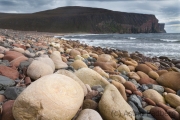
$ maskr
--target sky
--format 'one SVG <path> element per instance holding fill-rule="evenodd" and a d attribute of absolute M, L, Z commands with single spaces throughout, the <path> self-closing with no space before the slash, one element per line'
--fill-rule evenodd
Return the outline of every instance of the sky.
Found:
<path fill-rule="evenodd" d="M 165 23 L 165 30 L 169 33 L 180 33 L 180 0 L 0 0 L 0 12 L 9 13 L 32 13 L 45 10 L 52 9 L 59 7 L 70 6 L 83 6 L 90 7 L 103 8 L 116 11 L 126 12 L 135 13 L 154 14 L 159 21 L 159 23 Z"/>

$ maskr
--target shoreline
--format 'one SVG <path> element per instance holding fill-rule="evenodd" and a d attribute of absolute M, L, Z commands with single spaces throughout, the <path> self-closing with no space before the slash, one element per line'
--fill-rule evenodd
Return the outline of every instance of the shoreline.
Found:
<path fill-rule="evenodd" d="M 121 118 L 127 119 L 138 120 L 147 118 L 150 119 L 158 119 L 159 115 L 155 112 L 163 112 L 159 117 L 179 119 L 180 107 L 180 84 L 179 80 L 180 76 L 180 60 L 176 59 L 172 60 L 165 56 L 151 58 L 144 55 L 139 52 L 130 53 L 127 51 L 115 49 L 90 46 L 80 43 L 80 41 L 69 41 L 51 37 L 58 34 L 42 32 L 19 31 L 0 29 L 0 83 L 2 86 L 0 90 L 0 117 L 3 120 L 10 118 L 10 120 L 25 118 L 33 119 L 39 116 L 43 117 L 43 119 L 51 119 L 53 118 L 66 120 L 83 120 L 87 117 L 91 118 L 94 120 L 102 120 L 104 119 L 113 120 Z M 170 102 L 173 99 L 178 100 L 174 103 Z M 171 109 L 171 111 L 166 111 L 166 108 Z M 65 114 L 58 114 L 63 112 Z M 57 33 L 62 35 L 62 33 Z"/>

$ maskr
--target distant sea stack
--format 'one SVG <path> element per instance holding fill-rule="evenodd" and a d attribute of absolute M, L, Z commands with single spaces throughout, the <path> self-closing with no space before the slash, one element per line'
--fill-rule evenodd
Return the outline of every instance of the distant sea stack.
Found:
<path fill-rule="evenodd" d="M 0 28 L 9 29 L 28 31 L 50 32 L 73 33 L 82 33 L 80 32 L 87 33 L 163 33 L 167 32 L 164 29 L 165 24 L 163 23 L 158 23 L 158 19 L 154 16 L 156 15 L 144 14 L 130 13 L 120 12 L 103 9 L 98 8 L 82 7 L 76 6 L 73 6 L 69 7 L 63 7 L 45 11 L 29 14 L 14 14 L 0 13 Z"/>

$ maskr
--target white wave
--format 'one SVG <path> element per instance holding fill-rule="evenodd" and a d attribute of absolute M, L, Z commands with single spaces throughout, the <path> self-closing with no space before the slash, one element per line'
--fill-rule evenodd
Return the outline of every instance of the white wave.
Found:
<path fill-rule="evenodd" d="M 132 37 L 128 37 L 128 39 L 133 40 L 137 38 Z"/>
<path fill-rule="evenodd" d="M 172 39 L 160 39 L 161 41 L 170 42 L 176 42 L 180 41 L 180 40 Z"/>
<path fill-rule="evenodd" d="M 70 39 L 63 37 L 60 39 L 65 40 L 70 40 Z"/>

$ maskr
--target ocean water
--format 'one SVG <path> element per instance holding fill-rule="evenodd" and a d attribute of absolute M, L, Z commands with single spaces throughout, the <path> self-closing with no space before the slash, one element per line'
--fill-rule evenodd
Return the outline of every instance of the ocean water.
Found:
<path fill-rule="evenodd" d="M 72 34 L 61 36 L 55 36 L 57 37 L 61 37 L 62 39 L 69 40 L 78 40 L 82 43 L 87 44 L 93 46 L 100 46 L 104 48 L 113 48 L 121 50 L 125 50 L 131 53 L 137 51 L 147 56 L 153 57 L 154 56 L 166 56 L 172 59 L 174 58 L 179 59 L 180 59 L 180 33 L 152 33 L 148 34 Z"/>

